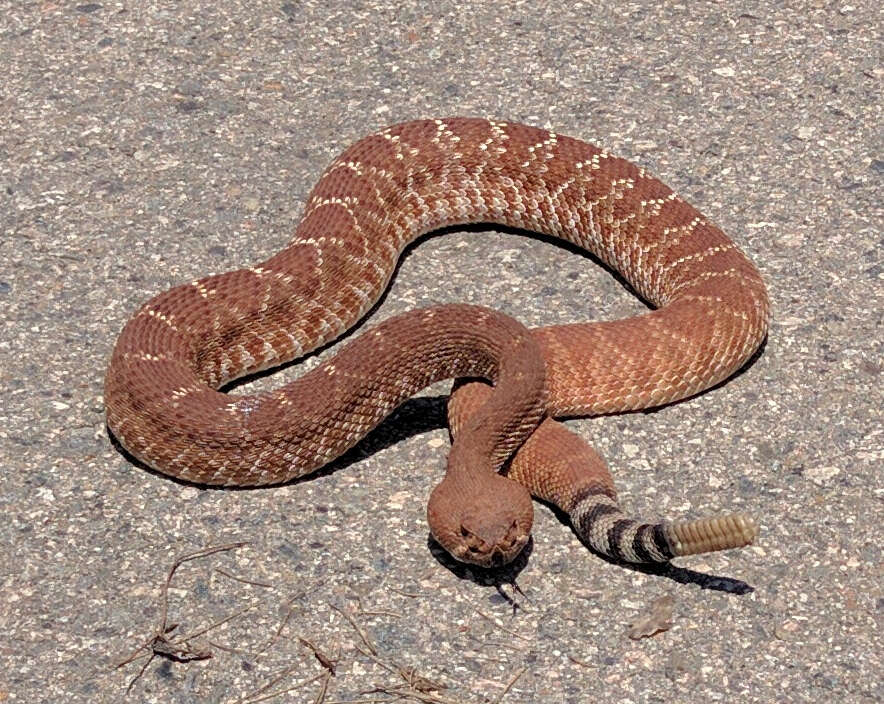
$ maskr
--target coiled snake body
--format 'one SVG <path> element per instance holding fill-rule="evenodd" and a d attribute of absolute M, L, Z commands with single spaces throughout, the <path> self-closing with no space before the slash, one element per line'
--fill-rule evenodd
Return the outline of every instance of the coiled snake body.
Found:
<path fill-rule="evenodd" d="M 258 266 L 203 278 L 162 293 L 144 304 L 124 327 L 113 352 L 104 390 L 108 427 L 131 453 L 158 471 L 201 484 L 260 485 L 282 482 L 315 470 L 351 447 L 405 399 L 432 382 L 453 376 L 487 379 L 458 386 L 448 413 L 454 439 L 445 476 L 431 496 L 427 517 L 434 537 L 458 559 L 482 565 L 501 564 L 516 556 L 529 537 L 532 515 L 529 491 L 568 512 L 577 533 L 598 551 L 628 561 L 666 561 L 673 556 L 746 545 L 758 530 L 742 515 L 686 522 L 643 524 L 621 513 L 611 478 L 600 457 L 551 417 L 617 412 L 656 406 L 692 395 L 728 377 L 750 357 L 766 335 L 770 307 L 760 273 L 720 230 L 644 169 L 587 143 L 523 125 L 479 119 L 456 118 L 407 122 L 359 140 L 330 165 L 309 196 L 302 219 L 289 246 Z M 435 306 L 391 318 L 349 342 L 336 356 L 283 388 L 257 395 L 231 396 L 215 391 L 232 379 L 294 359 L 341 335 L 365 314 L 384 291 L 403 248 L 421 234 L 445 226 L 477 222 L 497 223 L 557 236 L 588 250 L 620 273 L 656 310 L 630 319 L 526 329 L 516 321 L 489 309 L 465 305 Z"/>

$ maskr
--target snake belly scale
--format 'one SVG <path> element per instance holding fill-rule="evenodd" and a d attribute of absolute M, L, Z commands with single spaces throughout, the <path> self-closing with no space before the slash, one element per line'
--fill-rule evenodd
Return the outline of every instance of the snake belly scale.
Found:
<path fill-rule="evenodd" d="M 600 457 L 553 418 L 627 411 L 656 406 L 693 395 L 727 378 L 751 356 L 766 336 L 770 306 L 759 271 L 723 232 L 643 168 L 588 143 L 524 125 L 474 118 L 452 118 L 401 123 L 359 140 L 332 162 L 313 189 L 293 238 L 285 248 L 257 266 L 202 278 L 161 293 L 144 304 L 126 324 L 115 345 L 106 379 L 104 396 L 109 428 L 127 450 L 158 471 L 200 484 L 250 486 L 280 483 L 316 470 L 354 445 L 405 399 L 439 378 L 464 377 L 486 380 L 459 384 L 448 409 L 453 441 L 445 477 L 429 497 L 428 518 L 432 534 L 457 559 L 481 565 L 502 564 L 516 556 L 528 539 L 533 514 L 529 493 L 554 503 L 570 516 L 574 529 L 592 548 L 623 561 L 667 561 L 674 556 L 742 546 L 756 538 L 757 526 L 744 515 L 668 523 L 642 523 L 624 514 L 618 506 L 611 476 Z M 490 309 L 466 305 L 435 306 L 392 317 L 345 344 L 337 355 L 279 390 L 236 397 L 216 391 L 231 380 L 303 356 L 351 328 L 383 294 L 403 249 L 419 235 L 442 227 L 478 222 L 496 223 L 558 237 L 587 250 L 618 272 L 655 310 L 629 319 L 525 329 L 520 323 Z"/>

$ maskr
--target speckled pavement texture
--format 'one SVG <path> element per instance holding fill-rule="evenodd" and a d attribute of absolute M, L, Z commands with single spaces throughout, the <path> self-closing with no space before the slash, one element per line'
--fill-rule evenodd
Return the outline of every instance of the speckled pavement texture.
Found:
<path fill-rule="evenodd" d="M 881 15 L 874 2 L 621 3 L 291 2 L 45 2 L 7 3 L 0 14 L 0 411 L 0 702 L 636 702 L 882 702 L 882 358 L 882 112 Z M 133 464 L 108 439 L 102 413 L 102 377 L 115 336 L 140 301 L 176 283 L 258 261 L 287 242 L 310 186 L 333 157 L 356 138 L 395 121 L 457 114 L 501 117 L 592 140 L 649 168 L 730 233 L 752 257 L 768 281 L 775 315 L 768 342 L 755 363 L 730 382 L 692 400 L 654 412 L 568 422 L 599 448 L 614 469 L 624 504 L 646 518 L 700 517 L 724 510 L 750 511 L 762 524 L 756 547 L 678 561 L 671 570 L 633 569 L 604 561 L 584 548 L 557 515 L 538 505 L 533 548 L 515 576 L 521 595 L 501 576 L 457 567 L 428 545 L 423 507 L 447 452 L 443 385 L 410 402 L 363 445 L 317 477 L 270 490 L 216 491 L 176 483 Z M 416 306 L 459 300 L 495 305 L 530 325 L 631 315 L 645 308 L 592 260 L 537 239 L 477 228 L 429 238 L 408 252 L 385 300 L 368 324 Z M 645 639 L 631 640 L 628 627 L 671 596 L 671 627 Z M 167 588 L 167 635 L 161 636 L 163 586 L 176 557 L 238 542 L 247 544 L 182 562 Z M 145 642 L 189 662 L 143 657 L 113 669 Z M 269 388 L 301 372 L 295 366 L 244 388 Z"/>

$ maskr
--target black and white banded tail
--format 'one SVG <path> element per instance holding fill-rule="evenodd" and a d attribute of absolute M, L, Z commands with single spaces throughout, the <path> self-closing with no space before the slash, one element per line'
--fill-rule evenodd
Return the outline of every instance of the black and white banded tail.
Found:
<path fill-rule="evenodd" d="M 752 519 L 742 514 L 731 514 L 719 517 L 688 521 L 644 523 L 629 517 L 621 511 L 616 500 L 603 489 L 594 488 L 578 499 L 569 515 L 578 536 L 597 552 L 620 561 L 635 563 L 664 563 L 675 557 L 743 547 L 752 543 L 758 534 L 758 528 Z"/>

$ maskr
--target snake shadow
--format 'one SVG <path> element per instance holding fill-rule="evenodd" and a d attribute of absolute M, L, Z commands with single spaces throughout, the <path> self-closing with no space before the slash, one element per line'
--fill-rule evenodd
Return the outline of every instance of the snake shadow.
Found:
<path fill-rule="evenodd" d="M 447 395 L 412 397 L 399 406 L 383 421 L 346 452 L 322 467 L 303 476 L 279 483 L 253 487 L 221 486 L 208 485 L 186 480 L 157 471 L 130 453 L 118 440 L 108 426 L 104 427 L 114 449 L 121 454 L 125 460 L 146 473 L 183 486 L 194 486 L 210 490 L 235 492 L 268 490 L 281 486 L 291 486 L 311 481 L 319 477 L 331 475 L 411 437 L 442 428 L 447 428 Z M 440 470 L 443 464 L 440 459 Z"/>
<path fill-rule="evenodd" d="M 411 437 L 447 426 L 447 395 L 410 398 L 351 449 L 319 470 L 280 485 L 295 485 L 342 470 Z M 496 589 L 502 600 L 516 608 L 520 605 L 514 594 L 521 593 L 517 581 L 519 574 L 528 566 L 534 547 L 533 537 L 514 561 L 504 566 L 485 568 L 460 562 L 451 557 L 428 532 L 426 542 L 428 550 L 439 564 L 460 579 Z M 638 564 L 619 561 L 596 551 L 584 543 L 587 553 L 610 564 L 647 575 L 668 579 L 681 584 L 691 584 L 706 589 L 740 595 L 752 593 L 755 589 L 744 581 L 723 576 L 703 573 L 669 563 L 657 564 Z M 151 468 L 129 453 L 116 439 L 108 428 L 108 433 L 114 446 L 129 463 L 154 476 L 186 486 L 196 486 L 217 491 L 248 491 L 257 489 L 247 487 L 219 487 L 197 484 L 166 475 Z M 535 500 L 550 509 L 561 524 L 574 532 L 567 514 L 548 502 Z M 514 593 L 507 594 L 503 589 L 508 584 Z M 258 489 L 271 489 L 280 484 Z"/>

